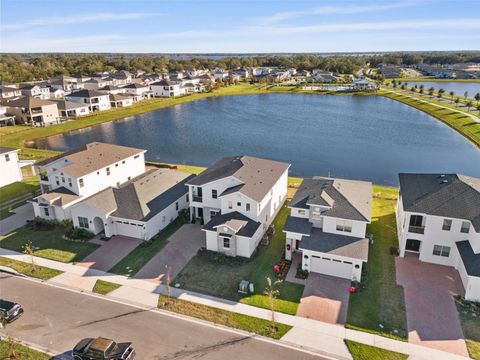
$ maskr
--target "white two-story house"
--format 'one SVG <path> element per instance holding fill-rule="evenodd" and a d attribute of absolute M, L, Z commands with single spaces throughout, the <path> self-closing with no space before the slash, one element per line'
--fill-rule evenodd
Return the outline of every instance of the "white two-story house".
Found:
<path fill-rule="evenodd" d="M 109 94 L 104 93 L 94 90 L 83 89 L 79 91 L 73 92 L 65 97 L 66 100 L 78 103 L 87 104 L 89 108 L 89 112 L 101 111 L 110 109 L 111 107 Z"/>
<path fill-rule="evenodd" d="M 23 180 L 22 167 L 29 166 L 33 165 L 36 162 L 33 160 L 20 160 L 18 156 L 19 149 L 10 148 L 6 147 L 0 147 L 0 187 L 2 187 Z M 32 172 L 35 176 L 34 170 L 32 166 Z"/>
<path fill-rule="evenodd" d="M 112 186 L 117 186 L 130 180 L 144 173 L 145 169 L 144 156 L 145 150 L 103 143 L 94 142 L 79 148 L 41 162 L 37 164 L 42 194 L 32 201 L 35 215 L 42 218 L 58 220 L 71 219 L 71 206 L 98 192 Z"/>
<path fill-rule="evenodd" d="M 206 249 L 213 251 L 220 252 L 230 256 L 240 256 L 248 258 L 252 255 L 269 226 L 285 201 L 287 193 L 288 171 L 290 164 L 247 156 L 225 157 L 188 182 L 191 216 L 204 223 L 203 229 L 206 234 Z"/>
<path fill-rule="evenodd" d="M 150 87 L 153 93 L 153 96 L 158 97 L 173 97 L 181 95 L 181 82 L 178 81 L 176 82 L 168 80 L 161 80 L 150 84 Z"/>
<path fill-rule="evenodd" d="M 304 179 L 289 205 L 291 212 L 285 223 L 283 231 L 286 233 L 285 256 L 288 260 L 292 259 L 295 253 L 301 254 L 303 270 L 352 280 L 361 281 L 363 263 L 368 261 L 369 240 L 366 235 L 366 229 L 371 220 L 372 192 L 372 184 L 368 182 L 320 177 L 315 177 L 311 179 Z"/>
<path fill-rule="evenodd" d="M 457 174 L 399 174 L 400 186 L 400 194 L 397 207 L 397 228 L 400 250 L 400 256 L 404 257 L 408 253 L 417 255 L 420 261 L 455 267 L 459 272 L 465 291 L 465 299 L 480 301 L 480 179 Z"/>
<path fill-rule="evenodd" d="M 150 98 L 153 97 L 153 93 L 150 89 L 150 85 L 135 83 L 131 83 L 127 85 L 122 88 L 124 89 L 126 94 L 139 96 L 144 99 Z"/>

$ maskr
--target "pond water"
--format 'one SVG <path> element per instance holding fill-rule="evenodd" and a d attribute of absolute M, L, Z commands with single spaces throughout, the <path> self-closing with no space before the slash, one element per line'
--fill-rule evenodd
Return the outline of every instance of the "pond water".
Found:
<path fill-rule="evenodd" d="M 453 82 L 455 81 L 449 82 L 424 82 L 420 81 L 418 82 L 408 81 L 408 86 L 412 86 L 419 85 L 417 86 L 424 85 L 424 89 L 428 89 L 432 87 L 436 90 L 443 88 L 447 94 L 452 90 L 455 94 L 455 95 L 463 97 L 465 92 L 468 92 L 468 97 L 474 98 L 475 94 L 480 92 L 480 82 Z"/>
<path fill-rule="evenodd" d="M 182 104 L 68 133 L 38 140 L 37 147 L 65 151 L 93 141 L 100 141 L 148 149 L 146 159 L 156 161 L 207 166 L 224 156 L 244 154 L 291 162 L 290 176 L 302 176 L 325 175 L 368 180 L 381 184 L 398 184 L 397 173 L 402 172 L 459 172 L 468 175 L 480 177 L 480 151 L 463 137 L 439 121 L 424 113 L 395 101 L 379 96 L 347 96 L 292 94 L 264 94 L 211 98 Z"/>

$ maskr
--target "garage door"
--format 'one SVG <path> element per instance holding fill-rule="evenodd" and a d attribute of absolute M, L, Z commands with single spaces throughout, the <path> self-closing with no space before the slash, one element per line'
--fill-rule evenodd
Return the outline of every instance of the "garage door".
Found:
<path fill-rule="evenodd" d="M 136 224 L 127 222 L 123 222 L 117 221 L 116 224 L 116 235 L 121 235 L 136 238 L 143 238 L 143 226 L 139 226 Z"/>
<path fill-rule="evenodd" d="M 335 260 L 327 257 L 312 256 L 310 264 L 310 271 L 327 275 L 350 279 L 352 278 L 352 269 L 353 263 Z"/>

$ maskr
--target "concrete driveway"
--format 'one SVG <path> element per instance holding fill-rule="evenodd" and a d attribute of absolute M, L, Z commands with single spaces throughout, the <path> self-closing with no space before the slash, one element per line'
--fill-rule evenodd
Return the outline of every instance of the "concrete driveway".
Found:
<path fill-rule="evenodd" d="M 33 206 L 30 202 L 12 210 L 14 214 L 0 221 L 0 235 L 2 236 L 6 235 L 20 227 L 26 225 L 27 221 L 34 219 L 34 213 Z"/>
<path fill-rule="evenodd" d="M 194 256 L 195 256 L 200 248 L 205 246 L 205 235 L 199 224 L 185 224 L 169 238 L 167 243 L 162 250 L 157 253 L 134 277 L 140 279 L 150 279 L 161 282 L 166 273 L 166 266 L 170 266 L 170 279 L 173 280 L 190 260 Z"/>
<path fill-rule="evenodd" d="M 350 285 L 350 280 L 314 273 L 310 273 L 306 281 L 303 295 L 298 308 L 297 315 L 303 317 L 321 321 L 334 324 L 344 324 L 346 321 L 349 297 L 348 289 Z"/>
<path fill-rule="evenodd" d="M 460 277 L 454 268 L 418 261 L 418 256 L 407 254 L 405 258 L 397 257 L 396 262 L 396 271 L 397 283 L 403 286 L 404 290 L 407 316 L 407 324 L 410 342 L 469 357 L 453 296 L 457 294 L 463 294 L 463 289 Z"/>
<path fill-rule="evenodd" d="M 93 268 L 98 270 L 107 271 L 109 270 L 127 255 L 143 242 L 143 240 L 124 236 L 114 236 L 76 265 L 78 265 Z"/>

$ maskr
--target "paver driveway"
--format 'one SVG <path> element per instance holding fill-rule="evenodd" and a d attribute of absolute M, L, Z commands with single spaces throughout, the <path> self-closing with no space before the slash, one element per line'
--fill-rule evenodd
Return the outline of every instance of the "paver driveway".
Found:
<path fill-rule="evenodd" d="M 407 324 L 409 335 L 409 342 L 415 343 L 465 356 L 469 356 L 453 296 L 457 294 L 463 294 L 463 289 L 459 275 L 454 268 L 419 261 L 417 256 L 408 253 L 405 258 L 397 257 L 396 262 L 396 269 L 397 283 L 404 287 L 407 316 Z"/>
<path fill-rule="evenodd" d="M 346 279 L 314 273 L 310 273 L 306 282 L 304 290 L 296 316 L 304 317 L 334 324 L 344 324 L 346 321 L 349 297 L 348 289 L 350 285 L 350 281 Z"/>
<path fill-rule="evenodd" d="M 2 236 L 6 235 L 20 227 L 26 225 L 27 221 L 34 219 L 34 212 L 32 204 L 28 203 L 23 205 L 16 208 L 12 211 L 14 214 L 0 221 L 0 235 Z"/>
<path fill-rule="evenodd" d="M 94 268 L 98 270 L 107 271 L 111 269 L 115 265 L 133 250 L 143 242 L 143 240 L 124 236 L 114 236 L 104 244 L 81 261 L 77 265 Z"/>
<path fill-rule="evenodd" d="M 168 243 L 143 267 L 136 273 L 135 278 L 144 279 L 151 279 L 157 281 L 161 281 L 165 274 L 166 270 L 166 266 L 170 266 L 170 279 L 173 280 L 194 255 L 195 256 L 200 248 L 205 246 L 205 236 L 199 224 L 185 224 L 168 239 Z"/>

